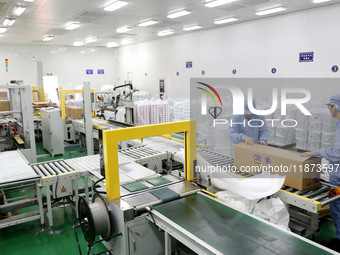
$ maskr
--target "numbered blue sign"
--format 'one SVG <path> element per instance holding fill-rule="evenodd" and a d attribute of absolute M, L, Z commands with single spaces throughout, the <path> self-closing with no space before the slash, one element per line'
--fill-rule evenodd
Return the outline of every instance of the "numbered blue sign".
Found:
<path fill-rule="evenodd" d="M 277 72 L 276 68 L 272 68 L 271 72 L 274 74 Z"/>
<path fill-rule="evenodd" d="M 205 71 L 203 69 L 201 73 L 203 75 L 205 75 Z"/>
<path fill-rule="evenodd" d="M 187 63 L 186 61 L 186 68 L 192 68 L 192 64 L 193 66 L 192 61 L 188 61 Z"/>
<path fill-rule="evenodd" d="M 333 73 L 334 72 L 338 72 L 339 68 L 337 65 L 334 65 L 332 68 Z"/>
<path fill-rule="evenodd" d="M 97 72 L 98 70 L 98 74 L 104 74 L 104 69 L 98 69 Z"/>
<path fill-rule="evenodd" d="M 299 53 L 299 62 L 313 62 L 314 58 L 314 52 L 303 52 Z"/>
<path fill-rule="evenodd" d="M 233 69 L 232 73 L 235 75 L 237 72 L 237 70 L 235 69 Z"/>
<path fill-rule="evenodd" d="M 86 72 L 87 75 L 92 75 L 93 73 L 93 69 L 87 69 Z"/>

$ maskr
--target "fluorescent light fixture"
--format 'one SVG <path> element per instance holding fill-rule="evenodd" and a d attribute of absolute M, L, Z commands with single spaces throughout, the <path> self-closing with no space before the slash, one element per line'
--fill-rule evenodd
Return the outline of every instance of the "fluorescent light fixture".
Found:
<path fill-rule="evenodd" d="M 5 33 L 7 30 L 8 29 L 4 27 L 0 27 L 0 34 L 3 33 Z"/>
<path fill-rule="evenodd" d="M 134 29 L 133 28 L 132 26 L 123 26 L 125 27 L 121 27 L 116 30 L 117 33 L 125 33 Z"/>
<path fill-rule="evenodd" d="M 98 37 L 89 37 L 85 39 L 84 42 L 85 43 L 90 43 L 94 42 L 98 40 Z"/>
<path fill-rule="evenodd" d="M 26 9 L 26 7 L 24 6 L 16 5 L 13 9 L 13 14 L 17 16 L 19 16 L 23 14 L 23 13 Z"/>
<path fill-rule="evenodd" d="M 115 1 L 105 7 L 104 8 L 105 11 L 109 11 L 111 12 L 116 10 L 128 4 L 128 2 L 123 0 L 118 0 L 116 1 Z"/>
<path fill-rule="evenodd" d="M 189 26 L 183 27 L 183 31 L 190 31 L 202 28 L 202 26 L 198 25 L 191 25 L 193 26 Z"/>
<path fill-rule="evenodd" d="M 189 10 L 184 10 L 186 9 L 182 10 L 172 13 L 168 15 L 167 14 L 167 18 L 172 18 L 170 19 L 176 18 L 190 14 L 192 12 Z"/>
<path fill-rule="evenodd" d="M 205 6 L 211 8 L 212 8 L 226 4 L 233 3 L 231 2 L 235 2 L 238 0 L 212 0 L 214 1 L 209 1 L 204 3 Z"/>
<path fill-rule="evenodd" d="M 72 23 L 68 23 L 65 27 L 66 30 L 73 30 L 79 27 L 80 26 L 80 22 L 70 22 Z"/>
<path fill-rule="evenodd" d="M 173 34 L 175 32 L 173 30 L 167 29 L 169 30 L 165 30 L 158 32 L 158 34 L 156 35 L 160 36 L 164 36 Z"/>
<path fill-rule="evenodd" d="M 16 20 L 13 18 L 5 18 L 5 20 L 3 22 L 3 26 L 9 26 L 13 25 Z"/>
<path fill-rule="evenodd" d="M 46 35 L 43 39 L 43 41 L 50 41 L 55 37 L 52 35 Z"/>
<path fill-rule="evenodd" d="M 254 14 L 259 16 L 271 14 L 279 12 L 284 11 L 288 8 L 285 7 L 278 7 L 269 9 L 266 10 L 258 11 Z"/>
<path fill-rule="evenodd" d="M 151 20 L 144 21 L 139 23 L 138 26 L 144 26 L 142 27 L 153 25 L 159 23 L 159 21 L 154 19 L 149 19 Z"/>
<path fill-rule="evenodd" d="M 118 45 L 118 43 L 114 42 L 111 42 L 107 43 L 106 47 L 109 48 L 117 47 Z"/>
<path fill-rule="evenodd" d="M 34 0 L 23 0 L 26 2 L 34 2 Z"/>
<path fill-rule="evenodd" d="M 232 18 L 226 18 L 216 19 L 214 20 L 214 24 L 223 24 L 233 22 L 239 20 L 236 18 L 230 17 Z"/>
<path fill-rule="evenodd" d="M 330 1 L 331 0 L 312 0 L 312 2 L 316 4 Z"/>
<path fill-rule="evenodd" d="M 83 46 L 84 45 L 84 41 L 77 41 L 73 43 L 73 46 Z"/>
<path fill-rule="evenodd" d="M 131 39 L 124 39 L 121 41 L 121 45 L 122 43 L 124 45 L 133 43 L 133 40 Z"/>

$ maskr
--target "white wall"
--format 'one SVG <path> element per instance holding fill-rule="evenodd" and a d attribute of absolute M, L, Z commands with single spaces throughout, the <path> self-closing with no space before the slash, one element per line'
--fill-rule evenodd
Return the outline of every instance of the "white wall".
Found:
<path fill-rule="evenodd" d="M 6 84 L 13 80 L 23 80 L 25 85 L 29 85 L 36 86 L 36 75 L 34 65 L 34 56 L 36 61 L 42 61 L 43 69 L 43 74 L 51 73 L 58 78 L 60 88 L 67 89 L 71 89 L 77 86 L 82 85 L 84 81 L 89 81 L 92 88 L 98 89 L 105 84 L 115 84 L 117 80 L 117 68 L 115 58 L 115 49 L 100 48 L 80 47 L 41 46 L 28 46 L 0 44 L 0 84 Z M 8 72 L 5 71 L 5 59 L 7 58 L 9 62 Z M 93 75 L 86 75 L 86 69 L 93 69 Z M 97 69 L 104 69 L 104 74 L 97 74 Z"/>
<path fill-rule="evenodd" d="M 222 77 L 227 78 L 240 77 L 244 78 L 253 77 L 297 77 L 302 78 L 325 77 L 329 78 L 340 77 L 340 71 L 333 73 L 330 68 L 334 65 L 340 66 L 340 49 L 339 45 L 340 39 L 340 5 L 334 5 L 327 7 L 319 8 L 297 13 L 232 25 L 210 30 L 202 31 L 119 48 L 118 53 L 119 82 L 126 80 L 127 72 L 134 72 L 134 85 L 138 88 L 148 90 L 154 95 L 159 94 L 159 78 L 165 78 L 165 93 L 172 97 L 189 97 L 190 78 L 197 78 L 201 77 L 208 78 Z M 314 51 L 314 63 L 299 63 L 299 52 Z M 185 61 L 193 61 L 193 69 L 185 69 Z M 274 66 L 277 70 L 275 75 L 270 72 Z M 237 69 L 237 75 L 232 74 L 233 68 Z M 203 69 L 206 75 L 200 74 Z M 176 75 L 177 70 L 180 75 Z"/>

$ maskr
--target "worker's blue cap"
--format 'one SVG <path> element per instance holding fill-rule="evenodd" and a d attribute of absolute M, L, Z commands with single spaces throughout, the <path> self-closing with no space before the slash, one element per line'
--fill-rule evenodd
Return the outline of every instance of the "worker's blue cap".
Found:
<path fill-rule="evenodd" d="M 330 98 L 330 102 L 326 105 L 328 106 L 332 105 L 336 105 L 336 110 L 340 111 L 340 94 L 338 94 L 333 96 Z"/>
<path fill-rule="evenodd" d="M 248 102 L 246 99 L 244 102 L 244 110 L 245 114 L 253 114 L 249 109 Z M 254 99 L 253 101 L 252 99 L 253 107 L 256 108 L 256 104 Z"/>

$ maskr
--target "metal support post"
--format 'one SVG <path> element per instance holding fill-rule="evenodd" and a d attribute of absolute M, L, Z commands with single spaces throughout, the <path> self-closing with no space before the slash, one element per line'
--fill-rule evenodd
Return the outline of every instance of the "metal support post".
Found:
<path fill-rule="evenodd" d="M 92 130 L 92 121 L 91 102 L 91 92 L 90 83 L 88 82 L 84 82 L 83 85 L 83 89 L 84 109 L 84 115 L 85 127 L 86 141 L 87 155 L 94 155 L 93 135 Z"/>

